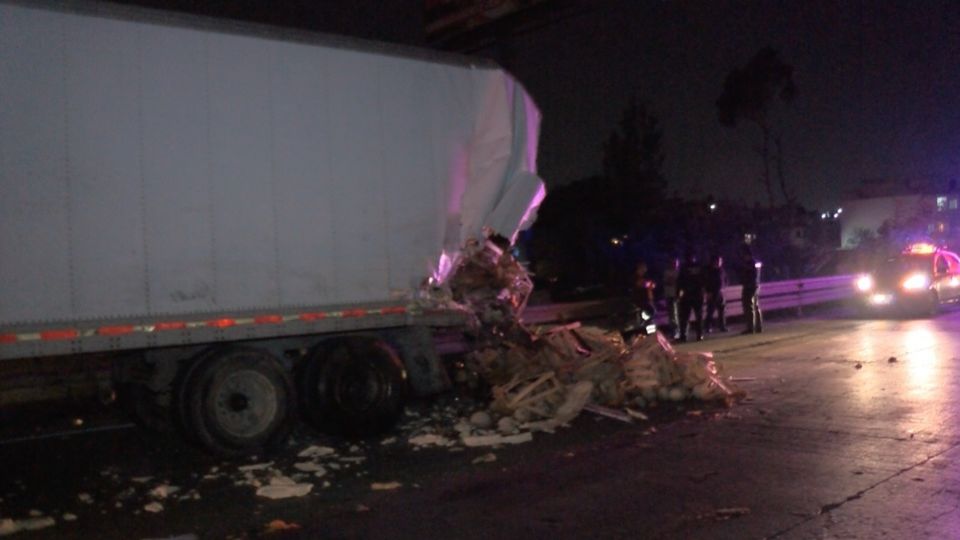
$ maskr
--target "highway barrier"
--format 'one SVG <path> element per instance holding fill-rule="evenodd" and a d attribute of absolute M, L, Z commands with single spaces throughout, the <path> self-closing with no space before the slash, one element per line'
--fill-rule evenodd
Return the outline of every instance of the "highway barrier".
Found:
<path fill-rule="evenodd" d="M 853 293 L 854 275 L 836 275 L 761 283 L 759 292 L 761 309 L 765 312 L 769 312 L 793 309 L 802 314 L 803 307 L 848 299 Z M 557 303 L 528 306 L 521 316 L 526 323 L 543 323 L 598 319 L 621 313 L 629 307 L 629 301 L 624 298 L 609 298 L 605 299 L 566 303 Z M 726 301 L 726 317 L 743 315 L 740 300 L 742 286 L 734 285 L 723 288 L 723 295 Z M 658 323 L 663 316 L 662 309 L 658 317 Z"/>

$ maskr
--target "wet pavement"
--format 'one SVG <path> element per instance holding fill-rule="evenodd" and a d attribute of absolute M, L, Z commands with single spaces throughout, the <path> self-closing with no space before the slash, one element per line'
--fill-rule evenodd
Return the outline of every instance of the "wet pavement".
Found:
<path fill-rule="evenodd" d="M 159 437 L 126 427 L 109 410 L 89 414 L 86 427 L 100 428 L 84 434 L 15 440 L 15 426 L 1 426 L 7 442 L 0 443 L 0 518 L 52 517 L 56 523 L 42 530 L 16 533 L 13 538 L 165 538 L 191 534 L 199 538 L 657 538 L 960 538 L 960 423 L 960 313 L 952 311 L 932 320 L 862 321 L 835 315 L 769 324 L 765 334 L 746 336 L 724 335 L 682 348 L 713 351 L 750 397 L 731 409 L 701 408 L 695 402 L 659 407 L 648 422 L 628 424 L 583 413 L 573 426 L 553 434 L 536 434 L 532 443 L 493 449 L 410 445 L 403 436 L 359 442 L 341 441 L 302 428 L 289 447 L 278 455 L 232 464 L 193 451 L 171 437 Z M 256 495 L 257 484 L 267 485 L 277 474 L 314 485 L 308 495 L 273 501 Z M 324 469 L 323 475 L 297 469 L 298 453 L 311 447 L 330 447 L 307 460 Z M 244 472 L 240 466 L 273 462 Z M 425 422 L 423 417 L 410 416 L 406 424 Z M 430 410 L 423 404 L 415 410 L 426 416 Z M 464 405 L 448 399 L 449 408 Z M 179 488 L 167 494 L 162 486 Z"/>

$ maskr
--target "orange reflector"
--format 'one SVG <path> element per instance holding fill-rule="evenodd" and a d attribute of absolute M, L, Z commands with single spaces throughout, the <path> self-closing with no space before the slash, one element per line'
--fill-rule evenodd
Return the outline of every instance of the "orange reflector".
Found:
<path fill-rule="evenodd" d="M 235 319 L 229 318 L 224 318 L 220 319 L 216 319 L 205 322 L 208 327 L 222 328 L 233 327 L 236 323 Z"/>
<path fill-rule="evenodd" d="M 320 312 L 315 312 L 311 313 L 304 313 L 299 315 L 299 318 L 304 321 L 314 321 L 324 319 L 327 317 L 326 313 Z"/>
<path fill-rule="evenodd" d="M 77 338 L 79 334 L 77 330 L 73 329 L 61 329 L 57 330 L 51 330 L 40 332 L 40 336 L 42 340 L 65 340 Z"/>
<path fill-rule="evenodd" d="M 402 314 L 407 312 L 406 308 L 402 306 L 396 306 L 392 307 L 383 308 L 379 311 L 384 315 L 395 314 Z"/>
<path fill-rule="evenodd" d="M 0 334 L 0 344 L 14 343 L 18 341 L 16 334 Z"/>
<path fill-rule="evenodd" d="M 154 325 L 155 331 L 176 330 L 181 330 L 186 329 L 186 323 L 177 321 L 168 321 L 166 322 L 159 322 Z"/>
<path fill-rule="evenodd" d="M 257 324 L 278 324 L 283 322 L 283 317 L 279 315 L 265 315 L 261 316 L 255 317 L 254 322 Z"/>
<path fill-rule="evenodd" d="M 132 333 L 134 330 L 134 326 L 130 325 L 124 326 L 108 326 L 100 327 L 97 331 L 98 335 L 111 336 L 116 336 L 128 334 Z"/>
<path fill-rule="evenodd" d="M 367 315 L 367 311 L 364 309 L 355 309 L 351 310 L 346 310 L 341 312 L 341 317 L 346 318 L 351 318 L 362 317 Z"/>

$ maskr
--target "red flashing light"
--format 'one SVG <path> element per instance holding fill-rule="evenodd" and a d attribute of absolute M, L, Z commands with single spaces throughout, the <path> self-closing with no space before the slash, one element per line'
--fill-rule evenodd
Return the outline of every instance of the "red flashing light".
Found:
<path fill-rule="evenodd" d="M 257 324 L 278 324 L 283 322 L 283 317 L 279 315 L 263 315 L 255 318 L 254 321 Z"/>
<path fill-rule="evenodd" d="M 326 313 L 320 312 L 313 312 L 309 313 L 303 313 L 299 315 L 299 318 L 304 321 L 312 321 L 321 320 L 326 318 Z"/>
<path fill-rule="evenodd" d="M 15 343 L 19 340 L 15 334 L 0 334 L 0 344 L 6 344 Z"/>
<path fill-rule="evenodd" d="M 402 306 L 396 306 L 383 308 L 379 312 L 383 315 L 398 314 L 403 314 L 407 312 L 406 307 Z"/>
<path fill-rule="evenodd" d="M 367 315 L 367 310 L 363 309 L 354 309 L 350 310 L 346 310 L 341 312 L 341 316 L 344 318 L 352 318 L 363 317 Z"/>

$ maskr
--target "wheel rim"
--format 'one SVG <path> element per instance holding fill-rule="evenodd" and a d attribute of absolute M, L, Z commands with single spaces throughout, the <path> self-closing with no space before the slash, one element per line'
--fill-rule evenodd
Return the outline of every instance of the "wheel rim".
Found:
<path fill-rule="evenodd" d="M 343 407 L 351 411 L 362 412 L 370 410 L 382 401 L 386 393 L 387 383 L 382 373 L 370 367 L 357 365 L 346 368 L 335 381 L 334 395 L 337 402 Z"/>
<path fill-rule="evenodd" d="M 239 438 L 255 438 L 268 430 L 278 414 L 278 395 L 274 384 L 264 374 L 251 370 L 240 370 L 228 375 L 214 391 L 214 415 L 220 428 L 229 435 Z"/>

